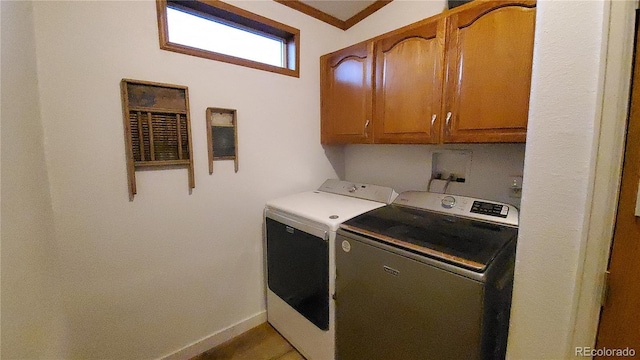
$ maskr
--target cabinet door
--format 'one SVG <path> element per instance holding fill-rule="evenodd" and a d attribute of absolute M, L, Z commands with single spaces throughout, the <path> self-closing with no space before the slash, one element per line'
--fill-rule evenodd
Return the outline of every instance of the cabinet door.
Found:
<path fill-rule="evenodd" d="M 507 3 L 496 1 L 483 2 L 475 6 L 451 15 L 448 19 L 447 32 L 447 70 L 444 115 L 446 117 L 444 129 L 444 142 L 525 142 L 528 116 L 535 23 L 535 1 L 525 0 Z"/>
<path fill-rule="evenodd" d="M 321 57 L 321 143 L 326 144 L 371 143 L 370 133 L 372 106 L 372 89 L 371 85 L 373 49 L 372 43 L 360 43 L 337 52 Z"/>
<path fill-rule="evenodd" d="M 376 143 L 438 143 L 441 116 L 444 51 L 444 20 L 441 18 L 399 33 L 395 33 L 376 42 L 375 48 L 376 78 L 374 121 L 374 137 Z"/>

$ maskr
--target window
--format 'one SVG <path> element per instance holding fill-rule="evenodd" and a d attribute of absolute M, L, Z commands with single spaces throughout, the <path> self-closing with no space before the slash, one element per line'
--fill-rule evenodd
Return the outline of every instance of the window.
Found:
<path fill-rule="evenodd" d="M 157 0 L 158 22 L 161 49 L 230 63 L 292 76 L 299 77 L 299 30 L 238 8 L 220 1 L 212 0 L 191 0 L 187 1 Z"/>

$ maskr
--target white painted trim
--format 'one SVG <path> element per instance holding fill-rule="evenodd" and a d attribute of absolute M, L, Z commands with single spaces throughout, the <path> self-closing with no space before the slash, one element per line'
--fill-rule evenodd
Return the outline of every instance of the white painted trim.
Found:
<path fill-rule="evenodd" d="M 632 71 L 633 47 L 635 28 L 635 10 L 638 6 L 638 1 L 609 1 L 606 58 L 600 128 L 597 149 L 596 164 L 590 215 L 588 222 L 588 231 L 582 264 L 579 269 L 580 277 L 576 285 L 576 297 L 573 332 L 569 350 L 569 358 L 575 358 L 575 347 L 595 346 L 600 312 L 603 281 L 608 262 L 618 200 L 622 166 Z"/>
<path fill-rule="evenodd" d="M 267 321 L 266 311 L 262 311 L 228 327 L 203 338 L 174 352 L 160 358 L 160 360 L 185 360 L 190 359 L 237 336 Z"/>

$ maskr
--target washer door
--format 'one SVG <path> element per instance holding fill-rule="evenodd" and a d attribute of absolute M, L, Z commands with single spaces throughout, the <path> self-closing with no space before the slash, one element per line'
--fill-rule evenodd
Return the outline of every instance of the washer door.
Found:
<path fill-rule="evenodd" d="M 270 218 L 266 218 L 267 267 L 268 287 L 277 295 L 320 329 L 327 331 L 329 327 L 329 243 L 325 239 L 315 236 L 291 226 L 284 224 Z"/>

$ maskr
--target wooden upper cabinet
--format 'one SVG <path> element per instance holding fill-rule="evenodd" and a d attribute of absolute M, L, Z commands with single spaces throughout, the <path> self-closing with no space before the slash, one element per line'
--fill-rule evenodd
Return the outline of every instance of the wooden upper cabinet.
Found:
<path fill-rule="evenodd" d="M 528 115 L 533 53 L 535 18 L 535 1 L 526 1 L 505 2 L 495 1 L 481 2 L 462 11 L 454 13 L 448 17 L 446 54 L 447 58 L 447 71 L 445 91 L 444 117 L 449 117 L 444 126 L 444 142 L 525 142 Z"/>
<path fill-rule="evenodd" d="M 371 127 L 372 111 L 372 76 L 373 46 L 371 42 L 357 44 L 342 50 L 321 57 L 321 144 L 371 143 L 372 139 Z"/>
<path fill-rule="evenodd" d="M 321 57 L 321 129 L 323 144 L 381 143 L 479 143 L 524 142 L 526 138 L 533 54 L 536 0 L 497 1 L 477 0 L 454 9 L 336 52 Z"/>
<path fill-rule="evenodd" d="M 439 143 L 442 101 L 445 20 L 440 18 L 400 32 L 395 32 L 375 42 L 375 60 L 376 82 L 374 100 L 374 138 L 376 143 Z"/>

